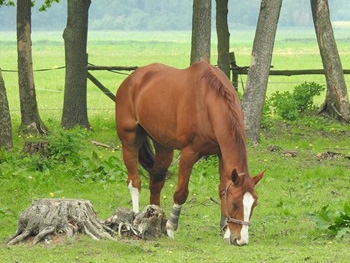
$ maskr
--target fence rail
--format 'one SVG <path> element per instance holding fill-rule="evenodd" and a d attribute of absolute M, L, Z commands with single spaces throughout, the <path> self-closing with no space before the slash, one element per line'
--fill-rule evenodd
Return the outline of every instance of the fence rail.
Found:
<path fill-rule="evenodd" d="M 304 75 L 323 75 L 325 74 L 325 70 L 323 69 L 314 69 L 294 70 L 275 70 L 271 69 L 269 72 L 269 75 L 282 76 Z M 236 67 L 238 66 L 230 68 L 231 69 L 235 75 L 236 72 L 238 74 L 247 75 L 249 70 L 249 67 Z M 350 74 L 350 69 L 344 69 L 343 72 L 345 74 Z"/>

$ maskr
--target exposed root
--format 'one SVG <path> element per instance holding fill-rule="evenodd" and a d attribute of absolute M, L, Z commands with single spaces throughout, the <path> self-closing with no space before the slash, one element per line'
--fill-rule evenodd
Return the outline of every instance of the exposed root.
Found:
<path fill-rule="evenodd" d="M 80 233 L 84 233 L 95 239 L 107 238 L 110 239 L 115 239 L 110 232 L 106 231 L 101 220 L 97 218 L 96 214 L 90 202 L 86 200 L 58 199 L 36 199 L 38 200 L 33 200 L 32 205 L 21 214 L 19 220 L 16 233 L 8 241 L 7 245 L 12 245 L 24 241 L 30 237 L 34 237 L 32 243 L 36 244 L 52 235 L 65 234 L 71 238 Z"/>
<path fill-rule="evenodd" d="M 16 233 L 8 240 L 7 245 L 11 246 L 18 243 L 31 240 L 32 244 L 36 244 L 42 241 L 48 242 L 55 239 L 52 237 L 64 234 L 71 239 L 79 233 L 85 234 L 95 240 L 104 239 L 117 240 L 117 236 L 122 237 L 130 237 L 146 239 L 158 238 L 164 231 L 164 227 L 166 220 L 164 212 L 157 206 L 151 205 L 146 207 L 142 213 L 136 215 L 129 209 L 119 208 L 114 215 L 103 221 L 98 218 L 91 203 L 87 200 L 61 199 L 37 199 L 32 202 L 31 206 L 21 213 L 19 220 Z"/>
<path fill-rule="evenodd" d="M 164 233 L 166 218 L 164 213 L 161 208 L 155 205 L 149 205 L 140 213 L 136 215 L 130 210 L 124 208 L 120 208 L 116 211 L 114 215 L 105 220 L 104 224 L 110 228 L 118 232 L 120 237 L 128 236 L 132 236 L 137 238 L 146 239 L 151 239 L 159 237 Z"/>

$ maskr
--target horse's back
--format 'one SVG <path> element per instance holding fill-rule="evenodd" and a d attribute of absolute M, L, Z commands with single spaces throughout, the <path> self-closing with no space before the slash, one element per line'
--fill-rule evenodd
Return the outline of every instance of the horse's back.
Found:
<path fill-rule="evenodd" d="M 211 124 L 208 119 L 208 108 L 206 104 L 207 93 L 211 91 L 203 84 L 203 73 L 209 70 L 216 72 L 210 65 L 204 62 L 198 62 L 185 69 L 178 69 L 159 64 L 152 64 L 138 69 L 131 74 L 121 85 L 118 90 L 116 98 L 117 116 L 117 123 L 118 129 L 132 129 L 135 125 L 139 125 L 154 139 L 166 146 L 179 149 L 190 143 L 200 133 L 206 132 L 212 135 Z"/>

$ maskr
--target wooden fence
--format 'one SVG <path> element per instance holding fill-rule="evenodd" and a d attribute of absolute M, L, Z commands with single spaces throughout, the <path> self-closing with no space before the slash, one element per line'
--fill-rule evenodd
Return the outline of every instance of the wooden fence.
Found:
<path fill-rule="evenodd" d="M 128 67 L 124 66 L 102 66 L 88 65 L 87 68 L 88 72 L 87 73 L 87 78 L 91 81 L 103 92 L 111 99 L 115 102 L 115 95 L 108 90 L 103 84 L 92 75 L 89 71 L 103 70 L 112 71 L 132 71 L 137 69 L 137 66 L 132 66 Z M 285 70 L 274 70 L 272 66 L 269 72 L 269 75 L 280 76 L 285 76 L 306 75 L 325 75 L 324 69 L 319 69 Z M 230 63 L 231 67 L 230 68 L 232 72 L 232 82 L 233 86 L 237 89 L 238 85 L 238 75 L 247 75 L 249 70 L 249 66 L 245 66 L 243 67 L 237 66 L 235 58 L 234 52 L 230 52 Z M 344 74 L 350 74 L 350 69 L 343 69 Z"/>

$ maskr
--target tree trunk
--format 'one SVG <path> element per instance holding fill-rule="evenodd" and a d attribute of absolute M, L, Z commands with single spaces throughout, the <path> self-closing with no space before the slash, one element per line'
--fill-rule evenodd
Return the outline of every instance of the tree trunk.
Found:
<path fill-rule="evenodd" d="M 230 63 L 229 46 L 230 40 L 229 42 L 230 35 L 228 27 L 227 17 L 228 13 L 228 0 L 216 0 L 216 25 L 218 44 L 218 66 L 226 75 L 230 80 Z"/>
<path fill-rule="evenodd" d="M 264 102 L 265 98 L 271 61 L 279 16 L 282 3 L 282 0 L 262 0 L 261 3 L 259 17 L 253 45 L 251 65 L 248 74 L 248 78 L 246 88 L 243 95 L 243 100 L 242 104 L 244 113 L 244 119 L 247 136 L 253 143 L 259 143 L 260 139 L 260 127 Z"/>
<path fill-rule="evenodd" d="M 1 122 L 0 129 L 0 151 L 2 147 L 3 148 L 7 149 L 5 150 L 9 150 L 11 149 L 13 145 L 12 138 L 12 130 L 11 119 L 9 109 L 8 101 L 6 92 L 5 83 L 2 76 L 1 69 L 0 67 L 0 124 Z"/>
<path fill-rule="evenodd" d="M 87 41 L 88 19 L 88 11 L 91 1 L 89 0 L 68 0 L 68 10 L 67 25 L 64 31 L 63 35 L 65 46 L 65 57 L 66 65 L 65 82 L 64 99 L 63 112 L 61 124 L 63 128 L 69 129 L 78 126 L 85 128 L 90 128 L 87 112 Z"/>
<path fill-rule="evenodd" d="M 325 102 L 320 110 L 343 122 L 350 122 L 350 108 L 346 85 L 344 77 L 343 71 L 332 28 L 328 3 L 328 0 L 310 0 L 315 30 L 326 78 L 327 86 L 327 90 Z"/>
<path fill-rule="evenodd" d="M 18 75 L 20 99 L 21 119 L 20 131 L 25 133 L 42 134 L 47 133 L 47 129 L 42 122 L 39 115 L 36 99 L 36 95 L 34 81 L 33 67 L 31 43 L 31 1 L 25 0 L 17 0 L 17 39 L 18 61 Z"/>
<path fill-rule="evenodd" d="M 210 50 L 211 40 L 210 42 L 211 34 L 211 0 L 193 0 L 193 6 L 192 29 L 191 52 L 190 64 L 202 60 L 206 61 L 210 64 Z"/>

